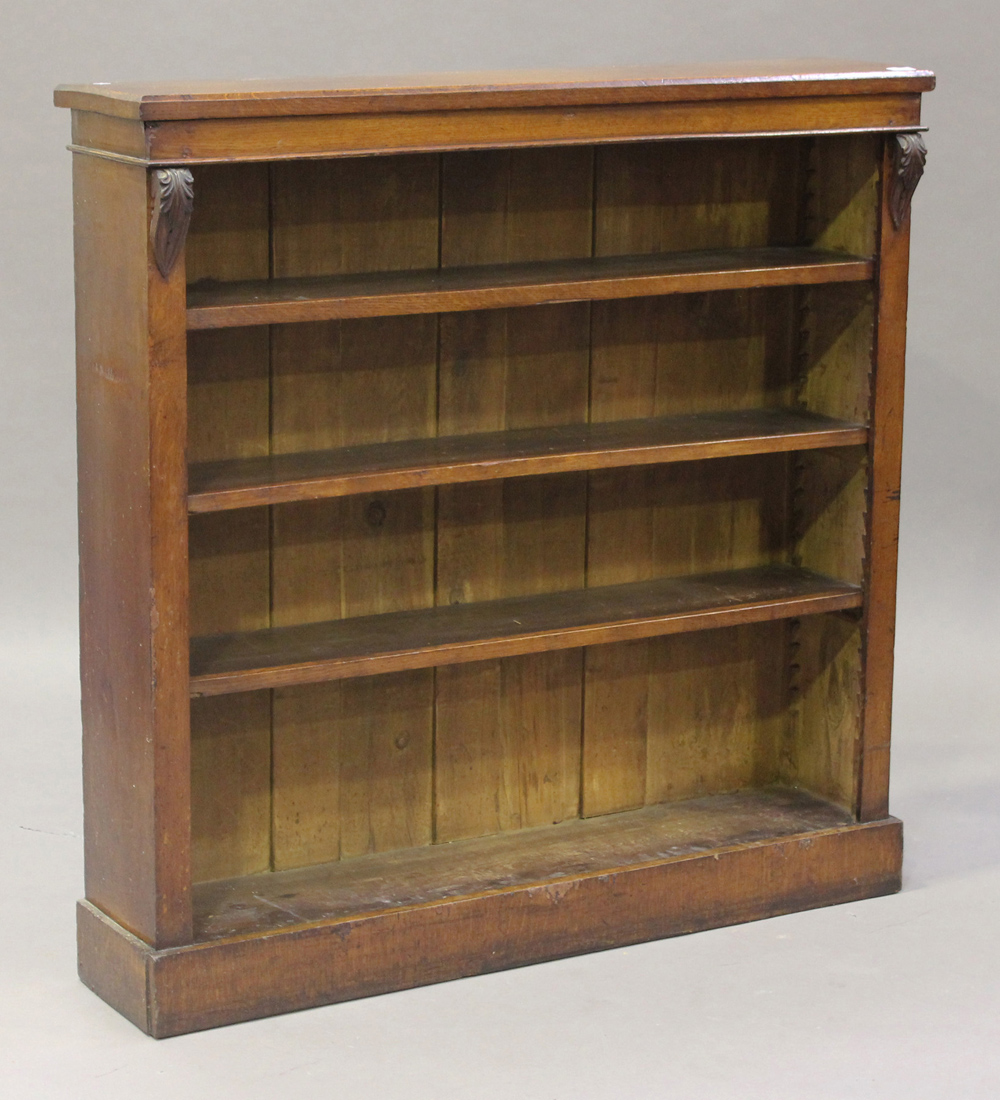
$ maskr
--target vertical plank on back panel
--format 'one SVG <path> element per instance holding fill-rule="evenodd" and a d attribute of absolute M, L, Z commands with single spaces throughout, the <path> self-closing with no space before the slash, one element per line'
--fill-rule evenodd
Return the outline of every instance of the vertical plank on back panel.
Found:
<path fill-rule="evenodd" d="M 578 814 L 582 653 L 570 651 L 438 669 L 436 717 L 435 836 L 441 841 L 563 820 Z M 588 416 L 589 306 L 575 304 L 448 315 L 441 318 L 439 431 L 448 434 L 586 421 Z M 454 603 L 582 587 L 584 582 L 586 479 L 575 475 L 445 487 L 439 489 L 437 602 Z M 591 255 L 592 150 L 583 148 L 448 154 L 443 159 L 442 264 L 446 266 Z"/>
<path fill-rule="evenodd" d="M 649 142 L 597 148 L 595 250 L 597 255 L 796 244 L 799 230 L 799 193 L 803 156 L 802 138 L 779 138 L 742 141 Z"/>
<path fill-rule="evenodd" d="M 650 642 L 649 716 L 645 794 L 647 804 L 676 800 L 767 784 L 776 778 L 778 752 L 785 723 L 783 623 L 766 623 L 657 639 Z"/>
<path fill-rule="evenodd" d="M 432 783 L 426 699 L 427 673 L 420 671 L 283 690 L 276 695 L 275 712 L 280 718 L 281 752 L 276 763 L 276 801 L 275 864 L 280 867 L 301 866 L 374 851 L 427 844 L 429 839 L 429 803 Z"/>
<path fill-rule="evenodd" d="M 597 421 L 788 405 L 791 395 L 794 317 L 792 294 L 785 288 L 668 296 L 593 303 L 592 420 Z"/>
<path fill-rule="evenodd" d="M 769 708 L 750 706 L 762 689 L 750 634 L 713 631 L 703 637 L 670 638 L 617 647 L 595 647 L 587 652 L 582 786 L 584 815 L 590 816 L 749 781 L 757 758 L 773 760 L 777 726 Z M 795 328 L 794 297 L 788 290 L 755 291 L 595 304 L 591 416 L 594 421 L 788 404 L 791 394 Z M 597 150 L 594 252 L 599 255 L 795 243 L 799 230 L 802 145 L 798 138 L 766 141 L 639 144 Z M 755 564 L 782 556 L 785 535 L 788 459 L 766 459 L 591 474 L 587 583 L 591 586 Z M 741 674 L 719 675 L 726 667 Z"/>
<path fill-rule="evenodd" d="M 277 869 L 430 842 L 433 672 L 423 671 L 274 693 L 274 864 Z M 435 435 L 437 321 L 430 315 L 276 327 L 272 337 L 272 449 L 277 454 Z M 273 509 L 273 622 L 280 625 L 430 606 L 433 602 L 433 490 L 417 490 L 284 506 Z M 275 165 L 273 250 L 275 275 L 285 276 L 436 267 L 438 252 L 438 157 L 416 156 Z"/>
<path fill-rule="evenodd" d="M 270 695 L 264 691 L 192 702 L 192 852 L 194 881 L 266 870 L 270 856 Z M 269 452 L 269 351 L 266 327 L 189 334 L 188 357 L 189 396 L 188 459 L 198 461 L 265 455 Z M 266 508 L 190 517 L 191 634 L 195 635 L 270 626 L 268 517 Z M 269 270 L 269 186 L 266 166 L 245 165 L 196 168 L 196 203 L 186 254 L 188 280 L 266 277 Z"/>
<path fill-rule="evenodd" d="M 713 699 L 713 714 L 741 715 L 742 733 L 735 721 L 731 737 L 706 732 L 718 757 L 718 778 L 730 771 L 747 775 L 746 747 L 758 738 L 764 758 L 772 758 L 776 749 L 764 747 L 778 732 L 771 718 L 744 705 L 747 698 L 758 699 L 760 691 L 754 641 L 745 633 L 730 636 L 747 648 L 738 659 L 725 651 L 726 632 L 713 630 L 701 635 L 634 643 L 624 647 L 596 647 L 587 651 L 586 714 L 583 785 L 584 815 L 591 816 L 641 805 L 645 799 L 662 800 L 667 789 L 694 789 L 681 761 L 676 781 L 662 774 L 674 752 L 655 748 L 683 736 L 677 723 L 687 721 L 691 727 L 684 736 L 697 738 L 701 700 Z M 651 578 L 739 568 L 784 558 L 789 459 L 783 455 L 767 455 L 621 471 L 603 471 L 591 475 L 588 552 L 588 585 L 597 586 Z M 604 773 L 625 757 L 646 762 L 633 779 L 610 782 Z M 716 664 L 728 662 L 745 669 L 743 677 L 715 675 Z M 782 682 L 778 666 L 772 670 L 776 685 Z M 720 647 L 718 662 L 710 659 L 715 647 Z"/>
<path fill-rule="evenodd" d="M 268 692 L 249 692 L 233 695 L 192 700 L 192 752 L 199 793 L 192 807 L 192 856 L 196 882 L 264 871 L 269 864 L 270 834 L 270 701 Z"/>

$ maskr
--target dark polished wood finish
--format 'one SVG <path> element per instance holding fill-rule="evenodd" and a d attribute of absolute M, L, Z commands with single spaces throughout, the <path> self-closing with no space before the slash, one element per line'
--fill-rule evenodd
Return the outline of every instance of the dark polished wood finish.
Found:
<path fill-rule="evenodd" d="M 168 279 L 175 264 L 183 250 L 193 210 L 193 178 L 188 168 L 158 169 L 152 176 L 153 188 L 153 214 L 151 230 L 154 255 L 157 267 L 164 279 Z"/>
<path fill-rule="evenodd" d="M 909 225 L 924 158 L 919 99 L 935 82 L 925 70 L 806 61 L 786 64 L 312 81 L 62 87 L 55 102 L 72 109 L 77 303 L 86 896 L 78 910 L 80 977 L 147 1034 L 161 1036 L 893 891 L 900 887 L 902 826 L 887 813 Z"/>
<path fill-rule="evenodd" d="M 889 190 L 889 207 L 894 229 L 899 231 L 908 213 L 913 195 L 925 169 L 927 150 L 922 136 L 918 133 L 896 135 L 895 144 L 890 146 L 892 157 L 891 183 Z"/>

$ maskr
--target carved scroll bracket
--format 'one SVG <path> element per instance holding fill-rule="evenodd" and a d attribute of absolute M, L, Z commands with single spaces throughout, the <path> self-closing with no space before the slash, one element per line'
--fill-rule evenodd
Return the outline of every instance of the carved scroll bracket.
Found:
<path fill-rule="evenodd" d="M 895 136 L 891 147 L 892 153 L 892 176 L 890 181 L 889 208 L 894 227 L 899 230 L 910 207 L 913 194 L 924 172 L 927 154 L 926 146 L 921 133 L 900 133 Z"/>
<path fill-rule="evenodd" d="M 156 265 L 164 279 L 168 278 L 184 246 L 193 210 L 193 177 L 191 171 L 185 168 L 165 168 L 155 170 L 151 176 L 153 192 L 153 211 L 150 231 Z"/>

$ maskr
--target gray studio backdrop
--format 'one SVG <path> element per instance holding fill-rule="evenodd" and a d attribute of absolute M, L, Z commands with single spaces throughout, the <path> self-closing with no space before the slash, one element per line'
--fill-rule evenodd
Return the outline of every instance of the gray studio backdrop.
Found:
<path fill-rule="evenodd" d="M 0 831 L 0 1065 L 20 1097 L 271 1095 L 280 1082 L 305 1098 L 363 1089 L 379 1096 L 768 1096 L 997 1096 L 1000 1066 L 991 1038 L 1000 1005 L 1000 959 L 989 935 L 1000 894 L 1000 749 L 997 745 L 1000 477 L 998 461 L 1000 308 L 996 59 L 1000 40 L 995 2 L 894 0 L 311 0 L 145 3 L 128 0 L 3 0 L 0 19 Z M 73 975 L 72 902 L 82 891 L 75 630 L 76 585 L 71 200 L 68 113 L 51 107 L 51 88 L 60 82 L 378 73 L 789 57 L 836 57 L 934 68 L 940 88 L 924 98 L 930 162 L 915 199 L 904 473 L 893 809 L 908 821 L 907 889 L 899 897 L 251 1025 L 153 1046 L 79 988 Z"/>

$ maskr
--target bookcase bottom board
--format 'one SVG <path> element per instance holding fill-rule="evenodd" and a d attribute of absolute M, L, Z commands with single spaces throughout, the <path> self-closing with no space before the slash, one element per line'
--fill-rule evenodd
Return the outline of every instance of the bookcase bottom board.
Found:
<path fill-rule="evenodd" d="M 766 787 L 502 835 L 200 885 L 195 890 L 195 943 L 157 951 L 84 900 L 78 906 L 80 976 L 85 984 L 150 1035 L 164 1037 L 290 1011 L 792 912 L 892 893 L 901 887 L 902 825 L 895 817 L 858 824 L 840 807 L 800 791 Z"/>

